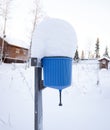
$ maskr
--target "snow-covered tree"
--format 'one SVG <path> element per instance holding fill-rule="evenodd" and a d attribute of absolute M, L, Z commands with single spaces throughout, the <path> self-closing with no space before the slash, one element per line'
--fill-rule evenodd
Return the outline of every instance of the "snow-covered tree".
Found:
<path fill-rule="evenodd" d="M 104 54 L 104 56 L 109 57 L 108 48 L 107 46 L 106 46 Z"/>
<path fill-rule="evenodd" d="M 96 42 L 95 46 L 96 44 L 95 51 L 95 57 L 98 58 L 100 57 L 99 50 L 100 49 L 99 46 L 99 39 L 98 37 Z"/>
<path fill-rule="evenodd" d="M 79 56 L 78 49 L 76 49 L 75 56 L 74 55 L 74 60 L 77 61 L 79 60 Z"/>

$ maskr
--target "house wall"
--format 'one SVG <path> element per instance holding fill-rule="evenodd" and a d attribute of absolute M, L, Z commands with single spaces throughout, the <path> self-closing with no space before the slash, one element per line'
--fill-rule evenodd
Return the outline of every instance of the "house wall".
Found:
<path fill-rule="evenodd" d="M 3 55 L 1 58 L 2 58 L 4 62 L 9 63 L 14 62 L 19 63 L 26 62 L 28 59 L 28 49 L 27 49 L 20 47 L 8 44 L 5 40 L 4 42 Z M 0 53 L 1 55 L 2 47 L 2 43 L 3 41 L 0 37 Z"/>
<path fill-rule="evenodd" d="M 110 62 L 105 59 L 102 59 L 98 62 L 100 62 L 99 65 L 100 69 L 104 68 L 108 69 L 108 63 Z M 105 64 L 103 64 L 103 60 L 105 60 Z"/>

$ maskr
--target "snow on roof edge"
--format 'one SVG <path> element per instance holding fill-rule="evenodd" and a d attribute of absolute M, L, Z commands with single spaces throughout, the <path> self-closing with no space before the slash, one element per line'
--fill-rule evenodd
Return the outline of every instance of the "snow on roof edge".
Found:
<path fill-rule="evenodd" d="M 3 39 L 9 44 L 15 46 L 21 47 L 27 49 L 29 49 L 30 45 L 26 43 L 23 41 L 15 39 L 7 38 L 7 37 Z M 1 40 L 2 39 L 4 38 L 0 36 Z"/>
<path fill-rule="evenodd" d="M 110 61 L 110 58 L 106 57 L 107 56 L 102 56 L 102 57 L 98 59 L 98 61 L 104 59 L 105 59 L 109 61 Z"/>

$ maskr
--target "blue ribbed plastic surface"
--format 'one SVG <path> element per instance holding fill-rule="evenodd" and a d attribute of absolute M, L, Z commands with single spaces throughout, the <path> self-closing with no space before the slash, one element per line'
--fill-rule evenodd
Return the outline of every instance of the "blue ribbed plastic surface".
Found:
<path fill-rule="evenodd" d="M 60 90 L 67 87 L 71 85 L 72 73 L 72 58 L 68 57 L 44 57 L 42 60 L 43 69 L 44 81 L 44 86 L 55 88 Z"/>

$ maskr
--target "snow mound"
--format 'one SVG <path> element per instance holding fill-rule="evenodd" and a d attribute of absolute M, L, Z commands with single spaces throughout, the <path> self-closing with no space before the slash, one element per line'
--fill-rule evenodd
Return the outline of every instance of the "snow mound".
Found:
<path fill-rule="evenodd" d="M 77 45 L 77 39 L 75 31 L 73 27 L 67 22 L 63 20 L 51 18 L 47 18 L 49 19 L 44 19 L 36 28 L 33 35 L 32 42 L 32 57 L 36 57 L 41 58 L 45 56 L 65 56 L 74 57 L 74 55 Z"/>

